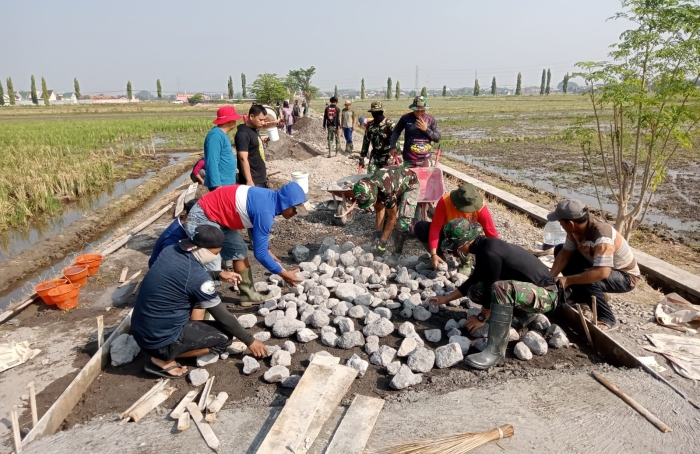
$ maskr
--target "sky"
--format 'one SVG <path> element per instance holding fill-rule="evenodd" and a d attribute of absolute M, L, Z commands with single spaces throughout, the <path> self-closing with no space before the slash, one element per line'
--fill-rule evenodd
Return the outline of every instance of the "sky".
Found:
<path fill-rule="evenodd" d="M 74 76 L 79 80 L 82 94 L 110 93 L 123 94 L 128 80 L 135 91 L 154 90 L 159 77 L 165 94 L 177 92 L 226 92 L 228 77 L 232 75 L 236 92 L 241 91 L 241 73 L 246 73 L 248 85 L 261 73 L 287 74 L 287 70 L 314 66 L 317 72 L 311 83 L 323 90 L 358 88 L 363 77 L 368 90 L 386 87 L 387 76 L 400 81 L 403 90 L 413 90 L 417 64 L 419 68 L 419 87 L 436 88 L 473 86 L 476 70 L 482 87 L 489 85 L 495 75 L 499 86 L 514 86 L 518 72 L 522 72 L 524 85 L 539 85 L 543 68 L 551 68 L 553 85 L 561 80 L 566 72 L 573 72 L 577 61 L 605 60 L 611 44 L 617 42 L 621 32 L 630 27 L 626 22 L 606 20 L 621 8 L 619 0 L 590 0 L 584 3 L 558 0 L 436 0 L 368 1 L 266 0 L 255 2 L 212 0 L 188 1 L 182 0 L 36 0 L 4 2 L 3 15 L 6 19 L 0 27 L 0 41 L 3 45 L 0 81 L 12 76 L 15 90 L 29 90 L 31 74 L 46 78 L 49 90 L 72 91 Z"/>

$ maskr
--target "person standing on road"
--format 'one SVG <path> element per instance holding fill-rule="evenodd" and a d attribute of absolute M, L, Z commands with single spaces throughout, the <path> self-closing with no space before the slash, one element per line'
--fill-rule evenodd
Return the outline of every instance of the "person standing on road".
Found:
<path fill-rule="evenodd" d="M 294 119 L 293 110 L 289 105 L 289 101 L 284 101 L 282 110 L 282 114 L 286 127 L 286 131 L 288 135 L 292 136 L 293 134 L 292 130 L 293 130 Z"/>
<path fill-rule="evenodd" d="M 416 96 L 413 102 L 409 107 L 413 111 L 402 116 L 395 126 L 391 138 L 391 149 L 392 153 L 396 153 L 397 142 L 402 132 L 405 130 L 403 153 L 404 164 L 410 167 L 427 167 L 431 165 L 432 147 L 431 142 L 436 143 L 440 141 L 441 137 L 435 118 L 427 114 L 426 111 L 429 107 L 426 97 L 422 96 Z"/>
<path fill-rule="evenodd" d="M 323 120 L 323 129 L 327 131 L 327 135 L 329 154 L 329 159 L 331 156 L 333 140 L 336 144 L 335 151 L 336 157 L 339 149 L 340 131 L 340 117 L 341 113 L 339 108 L 337 106 L 338 100 L 335 96 L 330 98 L 330 105 L 325 108 Z"/>
<path fill-rule="evenodd" d="M 549 221 L 558 221 L 567 234 L 565 243 L 556 246 L 554 251 L 555 259 L 550 272 L 570 294 L 572 298 L 585 304 L 591 304 L 592 295 L 596 298 L 596 302 L 599 328 L 605 330 L 616 329 L 619 325 L 607 301 L 606 293 L 625 293 L 633 290 L 641 278 L 639 267 L 629 245 L 623 236 L 612 226 L 601 219 L 591 217 L 584 202 L 576 200 L 564 200 L 559 202 L 555 210 L 547 216 Z"/>
<path fill-rule="evenodd" d="M 367 122 L 361 151 L 360 164 L 361 168 L 368 167 L 371 171 L 393 165 L 393 159 L 395 155 L 391 153 L 391 138 L 395 126 L 394 122 L 385 117 L 382 102 L 376 101 L 371 104 L 369 111 L 372 115 L 372 120 Z M 371 162 L 367 162 L 367 157 L 370 152 L 371 145 Z"/>
<path fill-rule="evenodd" d="M 428 304 L 439 306 L 467 295 L 474 304 L 482 305 L 481 314 L 467 317 L 466 328 L 472 333 L 489 322 L 488 341 L 486 349 L 480 353 L 469 355 L 464 362 L 472 368 L 483 370 L 498 364 L 505 356 L 514 309 L 528 313 L 544 313 L 554 310 L 559 302 L 560 288 L 545 265 L 536 257 L 518 245 L 510 244 L 497 238 L 487 238 L 483 236 L 483 229 L 479 223 L 471 223 L 466 219 L 460 218 L 448 222 L 444 228 L 445 239 L 441 245 L 445 250 L 461 257 L 472 253 L 476 258 L 476 265 L 470 277 L 460 286 L 448 295 L 431 297 L 427 299 Z"/>
<path fill-rule="evenodd" d="M 234 139 L 236 149 L 239 172 L 238 174 L 237 183 L 250 186 L 255 186 L 264 188 L 268 188 L 265 158 L 263 144 L 264 140 L 260 137 L 259 129 L 266 126 L 267 116 L 267 112 L 264 106 L 260 105 L 254 105 L 249 109 L 247 122 L 238 126 Z"/>
<path fill-rule="evenodd" d="M 299 101 L 298 99 L 294 101 L 294 105 L 292 111 L 292 112 L 294 118 L 294 122 L 295 122 L 303 116 L 303 111 L 300 105 L 299 106 Z"/>
<path fill-rule="evenodd" d="M 236 127 L 236 122 L 244 117 L 238 114 L 233 106 L 223 106 L 217 110 L 217 117 L 213 122 L 216 126 L 210 130 L 205 139 L 204 146 L 204 155 L 206 174 L 204 184 L 211 192 L 222 186 L 235 184 L 237 167 L 230 139 L 228 133 Z"/>
<path fill-rule="evenodd" d="M 341 113 L 341 124 L 343 132 L 344 137 L 346 141 L 346 147 L 345 151 L 349 153 L 353 153 L 353 134 L 356 124 L 355 112 L 351 108 L 352 103 L 350 100 L 346 100 L 344 104 L 344 108 Z"/>
<path fill-rule="evenodd" d="M 308 114 L 308 105 L 306 101 L 304 100 L 302 103 L 303 116 L 307 116 Z"/>

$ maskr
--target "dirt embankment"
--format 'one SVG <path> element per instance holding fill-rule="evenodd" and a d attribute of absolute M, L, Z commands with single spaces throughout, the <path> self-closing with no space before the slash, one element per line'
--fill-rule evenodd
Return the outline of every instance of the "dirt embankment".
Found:
<path fill-rule="evenodd" d="M 202 156 L 196 154 L 162 170 L 127 193 L 117 197 L 93 212 L 85 214 L 82 218 L 56 234 L 33 245 L 15 256 L 0 263 L 0 275 L 4 277 L 0 283 L 0 292 L 7 290 L 15 283 L 35 272 L 61 260 L 70 252 L 81 250 L 87 242 L 93 241 L 114 227 L 117 222 L 126 215 L 138 208 L 142 207 L 146 202 L 189 168 Z"/>

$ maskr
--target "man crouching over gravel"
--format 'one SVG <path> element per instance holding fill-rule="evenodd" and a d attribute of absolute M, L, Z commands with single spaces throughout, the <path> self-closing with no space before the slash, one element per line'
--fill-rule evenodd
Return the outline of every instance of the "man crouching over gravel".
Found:
<path fill-rule="evenodd" d="M 226 352 L 234 336 L 246 344 L 255 357 L 268 356 L 268 349 L 243 328 L 235 317 L 228 312 L 215 290 L 213 277 L 237 284 L 242 276 L 232 272 L 207 271 L 204 266 L 214 260 L 224 244 L 224 234 L 216 227 L 204 225 L 196 228 L 192 239 L 183 239 L 177 244 L 164 249 L 143 280 L 132 315 L 131 331 L 139 347 L 151 356 L 151 361 L 144 366 L 146 372 L 166 378 L 178 378 L 186 376 L 188 369 L 177 362 L 176 358 L 194 357 L 210 353 L 220 354 Z M 205 309 L 214 317 L 214 321 L 192 320 L 193 311 L 200 312 Z"/>

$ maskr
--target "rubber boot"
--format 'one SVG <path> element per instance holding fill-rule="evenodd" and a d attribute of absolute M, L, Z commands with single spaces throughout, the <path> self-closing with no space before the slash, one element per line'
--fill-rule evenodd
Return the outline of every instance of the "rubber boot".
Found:
<path fill-rule="evenodd" d="M 248 307 L 262 304 L 266 298 L 255 290 L 253 280 L 252 268 L 249 267 L 240 273 L 242 280 L 238 285 L 241 303 L 241 306 Z"/>
<path fill-rule="evenodd" d="M 475 369 L 484 370 L 496 365 L 505 358 L 505 353 L 508 341 L 513 311 L 513 307 L 504 305 L 492 304 L 489 322 L 488 342 L 485 350 L 479 353 L 470 355 L 465 359 L 465 364 Z"/>
<path fill-rule="evenodd" d="M 402 255 L 405 242 L 408 236 L 408 232 L 397 231 L 394 235 L 394 248 L 393 253 L 397 255 Z"/>

